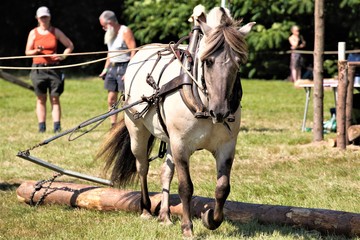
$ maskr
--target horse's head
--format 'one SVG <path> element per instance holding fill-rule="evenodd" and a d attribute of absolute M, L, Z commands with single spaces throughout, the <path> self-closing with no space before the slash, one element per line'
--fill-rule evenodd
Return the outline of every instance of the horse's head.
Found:
<path fill-rule="evenodd" d="M 230 103 L 237 92 L 236 87 L 240 86 L 236 83 L 240 65 L 247 61 L 247 47 L 244 37 L 255 23 L 250 23 L 238 29 L 239 22 L 233 20 L 226 9 L 222 8 L 215 8 L 208 14 L 207 19 L 208 24 L 199 21 L 204 36 L 200 43 L 199 50 L 199 57 L 202 63 L 203 69 L 203 76 L 205 80 L 206 89 L 208 94 L 209 106 L 209 111 L 214 123 L 221 122 L 230 114 L 231 110 Z"/>

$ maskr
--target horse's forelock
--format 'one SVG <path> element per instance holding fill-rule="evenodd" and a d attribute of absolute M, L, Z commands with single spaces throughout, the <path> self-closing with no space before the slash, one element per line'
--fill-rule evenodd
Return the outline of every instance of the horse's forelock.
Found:
<path fill-rule="evenodd" d="M 241 63 L 245 63 L 247 59 L 247 46 L 243 35 L 238 31 L 241 21 L 235 21 L 228 17 L 226 13 L 224 13 L 223 16 L 226 15 L 227 16 L 222 18 L 222 22 L 216 27 L 211 30 L 203 39 L 202 48 L 200 56 L 201 62 L 217 50 L 220 47 L 224 44 L 229 45 L 229 48 L 225 47 L 225 50 L 230 49 L 238 54 L 240 58 Z M 233 56 L 231 53 L 228 55 Z"/>
<path fill-rule="evenodd" d="M 214 7 L 207 15 L 207 24 L 212 28 L 214 28 L 221 24 L 229 19 L 232 20 L 232 18 L 230 14 L 230 12 L 227 8 L 219 7 Z"/>

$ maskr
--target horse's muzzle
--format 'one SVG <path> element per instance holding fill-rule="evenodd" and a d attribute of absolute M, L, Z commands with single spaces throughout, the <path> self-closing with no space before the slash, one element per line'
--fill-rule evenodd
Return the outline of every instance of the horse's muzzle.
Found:
<path fill-rule="evenodd" d="M 228 111 L 224 113 L 217 113 L 213 110 L 211 110 L 209 111 L 211 118 L 212 116 L 212 120 L 214 124 L 217 123 L 223 123 L 226 118 L 230 115 L 230 111 Z"/>

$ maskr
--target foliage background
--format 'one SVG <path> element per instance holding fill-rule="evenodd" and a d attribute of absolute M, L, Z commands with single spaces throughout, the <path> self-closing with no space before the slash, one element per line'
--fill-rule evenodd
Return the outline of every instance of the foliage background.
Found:
<path fill-rule="evenodd" d="M 37 24 L 34 17 L 36 9 L 40 6 L 45 5 L 49 7 L 52 13 L 52 20 L 53 24 L 63 30 L 74 42 L 76 52 L 102 51 L 107 49 L 103 44 L 103 31 L 98 22 L 98 17 L 103 10 L 107 9 L 115 11 L 121 23 L 129 25 L 134 32 L 138 45 L 154 42 L 168 43 L 172 41 L 176 41 L 190 31 L 191 25 L 187 20 L 194 6 L 201 3 L 208 9 L 220 5 L 221 0 L 215 1 L 195 0 L 191 1 L 181 0 L 146 0 L 142 1 L 134 0 L 92 0 L 82 1 L 64 0 L 60 1 L 52 0 L 41 0 L 33 1 L 13 0 L 0 2 L 0 14 L 5 20 L 0 22 L 3 33 L 0 37 L 0 56 L 16 56 L 24 54 L 25 46 L 28 32 Z M 250 78 L 285 79 L 289 74 L 288 66 L 289 62 L 289 55 L 283 53 L 290 48 L 287 39 L 290 33 L 289 29 L 294 24 L 298 24 L 307 42 L 306 50 L 313 50 L 314 27 L 313 16 L 314 0 L 270 0 L 266 1 L 258 0 L 232 0 L 227 2 L 235 19 L 243 18 L 245 23 L 256 20 L 257 24 L 248 37 L 249 50 L 250 56 L 248 64 L 243 68 L 244 75 Z M 347 49 L 360 48 L 360 21 L 358 21 L 358 15 L 360 11 L 360 0 L 334 0 L 325 2 L 325 51 L 332 51 L 337 50 L 337 43 L 344 40 L 347 44 Z M 325 55 L 325 77 L 332 75 L 336 69 L 336 55 Z M 76 73 L 92 75 L 100 72 L 103 64 L 94 64 L 76 70 Z M 23 66 L 30 65 L 31 60 L 0 61 L 0 65 Z M 100 56 L 94 56 L 76 57 L 68 58 L 66 63 L 82 62 L 95 59 Z M 306 55 L 307 64 L 312 64 L 312 55 Z"/>

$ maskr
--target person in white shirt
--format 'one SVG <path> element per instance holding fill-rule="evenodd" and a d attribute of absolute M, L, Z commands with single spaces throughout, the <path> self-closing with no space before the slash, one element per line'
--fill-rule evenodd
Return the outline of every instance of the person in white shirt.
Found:
<path fill-rule="evenodd" d="M 99 20 L 102 27 L 106 32 L 104 38 L 104 44 L 106 44 L 108 48 L 109 53 L 103 70 L 98 77 L 104 78 L 104 87 L 108 92 L 108 104 L 109 110 L 117 101 L 119 91 L 121 94 L 124 90 L 124 76 L 129 60 L 135 55 L 136 51 L 134 50 L 127 53 L 115 52 L 111 52 L 114 51 L 132 49 L 136 49 L 136 44 L 134 36 L 130 28 L 126 26 L 119 23 L 115 14 L 113 11 L 106 10 L 100 15 Z M 110 119 L 112 127 L 116 123 L 117 119 L 117 115 L 112 115 Z"/>

